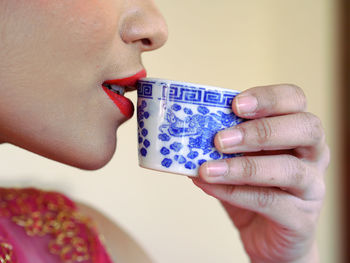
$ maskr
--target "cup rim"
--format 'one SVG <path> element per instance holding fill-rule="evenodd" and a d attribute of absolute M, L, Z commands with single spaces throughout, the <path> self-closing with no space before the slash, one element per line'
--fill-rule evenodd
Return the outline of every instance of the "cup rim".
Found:
<path fill-rule="evenodd" d="M 223 91 L 233 93 L 241 93 L 241 91 L 236 90 L 232 89 L 224 88 L 216 86 L 205 85 L 198 83 L 189 82 L 172 80 L 168 79 L 156 78 L 145 77 L 147 78 L 141 78 L 137 81 L 149 81 L 158 82 L 156 83 L 164 82 L 168 84 L 176 84 L 185 85 L 189 87 L 190 88 L 202 88 L 219 91 Z"/>

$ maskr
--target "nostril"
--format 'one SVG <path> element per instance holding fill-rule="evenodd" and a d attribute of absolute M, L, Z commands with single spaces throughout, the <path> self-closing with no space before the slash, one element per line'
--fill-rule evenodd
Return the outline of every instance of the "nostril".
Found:
<path fill-rule="evenodd" d="M 138 47 L 141 52 L 150 51 L 160 48 L 165 42 L 167 38 L 167 27 L 165 22 L 162 16 L 158 12 L 153 5 L 149 5 L 148 1 L 144 1 L 146 6 L 141 6 L 136 8 L 136 10 L 130 11 L 123 20 L 120 26 L 120 30 L 119 34 L 123 42 L 127 44 L 131 44 Z M 144 2 L 142 1 L 134 1 L 137 2 Z"/>
<path fill-rule="evenodd" d="M 147 38 L 144 38 L 141 40 L 143 45 L 146 46 L 151 46 L 152 44 L 151 40 Z"/>

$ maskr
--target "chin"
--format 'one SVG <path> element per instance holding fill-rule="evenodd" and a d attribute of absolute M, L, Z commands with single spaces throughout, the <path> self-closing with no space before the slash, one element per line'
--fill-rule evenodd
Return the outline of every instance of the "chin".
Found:
<path fill-rule="evenodd" d="M 97 170 L 102 168 L 109 163 L 109 161 L 113 158 L 116 148 L 116 138 L 115 140 L 109 141 L 108 144 L 96 145 L 89 146 L 79 152 L 73 160 L 71 165 L 84 170 Z"/>
<path fill-rule="evenodd" d="M 112 158 L 114 154 L 114 150 L 105 154 L 99 154 L 93 155 L 89 154 L 89 156 L 85 157 L 82 159 L 74 160 L 74 162 L 70 164 L 68 165 L 70 165 L 83 170 L 89 170 L 91 171 L 100 169 L 107 165 Z"/>
<path fill-rule="evenodd" d="M 110 134 L 110 136 L 97 136 L 92 139 L 87 138 L 71 142 L 64 145 L 60 145 L 57 147 L 52 147 L 53 145 L 47 149 L 43 151 L 33 151 L 43 156 L 61 163 L 78 168 L 84 170 L 98 170 L 107 165 L 114 155 L 116 148 L 116 142 L 117 142 L 115 134 Z"/>

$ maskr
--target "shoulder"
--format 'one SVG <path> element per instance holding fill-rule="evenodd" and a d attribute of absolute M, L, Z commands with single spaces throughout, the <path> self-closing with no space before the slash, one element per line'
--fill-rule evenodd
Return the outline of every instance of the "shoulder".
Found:
<path fill-rule="evenodd" d="M 98 231 L 101 236 L 110 255 L 115 262 L 120 263 L 136 262 L 141 263 L 152 263 L 152 261 L 142 247 L 124 230 L 109 218 L 104 215 L 99 211 L 92 207 L 82 203 L 76 202 L 77 207 L 79 212 L 91 218 L 95 223 Z"/>

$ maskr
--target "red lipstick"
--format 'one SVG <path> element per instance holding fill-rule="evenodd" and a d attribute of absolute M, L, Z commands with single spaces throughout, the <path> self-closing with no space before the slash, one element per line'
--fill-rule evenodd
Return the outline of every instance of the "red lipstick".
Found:
<path fill-rule="evenodd" d="M 120 86 L 128 86 L 133 87 L 135 86 L 138 79 L 143 78 L 147 76 L 146 70 L 144 69 L 132 76 L 121 79 L 109 80 L 106 81 L 102 84 L 112 85 L 112 84 Z"/>
<path fill-rule="evenodd" d="M 147 75 L 145 69 L 144 69 L 132 76 L 126 77 L 126 78 L 110 80 L 105 81 L 102 86 L 103 89 L 110 98 L 119 109 L 123 115 L 127 117 L 128 119 L 131 118 L 134 112 L 134 106 L 130 100 L 122 95 L 118 94 L 114 92 L 105 86 L 111 85 L 115 85 L 123 87 L 133 87 L 135 88 L 137 80 L 146 76 Z"/>

